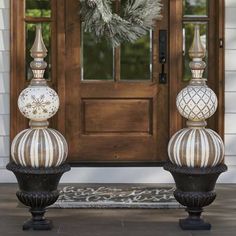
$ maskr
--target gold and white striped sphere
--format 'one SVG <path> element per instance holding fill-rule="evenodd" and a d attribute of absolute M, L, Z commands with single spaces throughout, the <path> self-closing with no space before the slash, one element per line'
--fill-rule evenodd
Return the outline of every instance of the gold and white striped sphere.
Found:
<path fill-rule="evenodd" d="M 22 166 L 29 167 L 37 168 L 42 167 L 55 167 L 65 162 L 68 152 L 68 148 L 67 143 L 64 137 L 57 131 L 53 129 L 45 128 L 33 128 L 24 130 L 17 135 L 12 142 L 11 151 L 12 160 L 17 164 Z"/>
<path fill-rule="evenodd" d="M 199 121 L 207 119 L 212 116 L 215 112 L 217 108 L 218 103 L 217 98 L 213 90 L 206 86 L 207 85 L 203 86 L 189 85 L 181 91 L 180 92 L 177 97 L 176 102 L 177 108 L 181 115 L 189 120 L 195 121 Z"/>
<path fill-rule="evenodd" d="M 185 128 L 173 135 L 169 143 L 168 148 L 168 152 L 169 158 L 172 163 L 182 167 L 182 166 L 191 167 L 203 168 L 204 167 L 213 167 L 220 164 L 224 161 L 224 146 L 223 142 L 221 138 L 217 133 L 210 129 L 202 128 Z"/>

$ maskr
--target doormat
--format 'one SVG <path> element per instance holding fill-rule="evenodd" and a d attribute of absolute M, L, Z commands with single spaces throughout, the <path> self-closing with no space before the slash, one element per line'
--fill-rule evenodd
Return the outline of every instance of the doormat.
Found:
<path fill-rule="evenodd" d="M 174 198 L 173 193 L 175 189 L 171 186 L 164 187 L 143 185 L 142 186 L 118 185 L 78 185 L 76 186 L 70 185 L 62 188 L 59 198 L 55 204 L 50 207 L 55 208 L 95 208 L 99 209 L 104 208 L 146 208 L 150 209 L 171 208 L 183 208 Z"/>

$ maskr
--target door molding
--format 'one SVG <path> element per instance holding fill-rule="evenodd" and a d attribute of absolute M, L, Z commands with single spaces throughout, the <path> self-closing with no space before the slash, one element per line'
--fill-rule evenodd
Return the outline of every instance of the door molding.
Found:
<path fill-rule="evenodd" d="M 23 117 L 19 111 L 17 105 L 17 101 L 19 94 L 28 84 L 25 78 L 25 31 L 24 0 L 11 0 L 10 13 L 10 36 L 11 40 L 10 51 L 10 137 L 11 142 L 16 134 L 22 130 L 28 127 L 28 120 Z M 169 8 L 169 12 L 163 12 L 164 16 L 163 25 L 167 24 L 169 19 L 169 57 L 168 61 L 169 65 L 169 91 L 171 95 L 169 101 L 167 98 L 169 109 L 169 134 L 170 136 L 185 125 L 176 108 L 175 100 L 178 93 L 184 85 L 182 81 L 182 62 L 176 58 L 182 58 L 182 53 L 179 48 L 182 48 L 182 0 L 168 0 Z M 64 134 L 66 129 L 66 114 L 65 110 L 66 102 L 65 86 L 66 86 L 65 77 L 66 69 L 68 65 L 65 57 L 66 53 L 66 41 L 65 10 L 66 0 L 52 0 L 53 6 L 56 11 L 52 11 L 52 32 L 54 36 L 52 48 L 54 61 L 52 73 L 53 80 L 48 85 L 53 87 L 58 93 L 61 101 L 61 106 L 57 114 L 54 119 L 50 121 L 51 126 L 56 128 Z M 224 90 L 225 74 L 224 57 L 225 51 L 224 47 L 219 47 L 220 41 L 224 42 L 225 22 L 225 5 L 224 0 L 215 1 L 211 0 L 209 2 L 215 2 L 216 16 L 216 23 L 217 27 L 215 31 L 217 37 L 215 47 L 215 68 L 218 68 L 215 79 L 214 85 L 214 89 L 218 97 L 219 105 L 215 118 L 210 127 L 213 128 L 224 138 L 224 103 L 225 97 Z M 145 163 L 108 163 L 107 164 L 87 163 L 76 164 L 76 166 L 159 166 L 163 164 L 162 162 L 156 163 Z M 76 73 L 75 70 L 70 73 Z"/>

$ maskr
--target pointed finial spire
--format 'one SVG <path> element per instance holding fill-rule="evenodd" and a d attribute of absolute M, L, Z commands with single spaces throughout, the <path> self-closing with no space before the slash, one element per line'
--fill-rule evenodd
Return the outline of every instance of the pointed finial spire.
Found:
<path fill-rule="evenodd" d="M 30 51 L 31 53 L 31 57 L 35 59 L 30 63 L 30 64 L 33 74 L 33 78 L 31 81 L 31 85 L 41 85 L 45 84 L 46 86 L 46 81 L 44 78 L 44 74 L 46 67 L 47 69 L 47 64 L 44 60 L 44 59 L 47 55 L 47 50 L 43 40 L 42 33 L 42 29 L 41 24 L 37 24 L 39 25 L 36 25 L 36 35 L 34 43 Z"/>
<path fill-rule="evenodd" d="M 37 24 L 36 27 L 36 35 L 34 43 L 30 51 L 31 53 L 32 58 L 45 58 L 47 55 L 47 50 L 43 40 L 42 33 L 42 29 L 41 24 Z"/>
<path fill-rule="evenodd" d="M 203 59 L 205 57 L 206 53 L 206 51 L 203 45 L 202 44 L 200 34 L 200 28 L 199 24 L 197 24 L 195 25 L 194 34 L 194 39 L 192 43 L 191 48 L 189 50 L 189 54 L 190 58 L 194 59 L 198 58 L 199 59 Z"/>
<path fill-rule="evenodd" d="M 194 37 L 192 45 L 189 51 L 189 55 L 192 60 L 189 64 L 192 74 L 192 78 L 190 82 L 192 84 L 205 84 L 206 79 L 203 79 L 203 74 L 206 67 L 206 63 L 203 60 L 206 54 L 206 51 L 201 41 L 200 32 L 200 28 L 199 24 L 196 24 L 195 26 L 194 33 Z"/>

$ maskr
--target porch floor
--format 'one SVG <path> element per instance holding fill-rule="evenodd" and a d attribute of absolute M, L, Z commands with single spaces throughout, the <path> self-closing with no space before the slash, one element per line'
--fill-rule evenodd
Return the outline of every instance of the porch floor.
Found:
<path fill-rule="evenodd" d="M 23 221 L 29 217 L 29 214 L 25 208 L 18 207 L 18 203 L 15 194 L 17 188 L 17 184 L 0 184 L 0 213 L 1 217 L 0 224 L 0 236 L 21 236 L 25 235 L 29 236 L 34 235 L 55 236 L 53 235 L 68 236 L 143 236 L 205 236 L 209 235 L 216 236 L 234 236 L 236 231 L 236 185 L 217 185 L 217 191 L 218 195 L 216 200 L 211 206 L 207 208 L 205 213 L 203 213 L 205 219 L 212 223 L 212 230 L 208 232 L 206 231 L 182 231 L 178 226 L 178 219 L 186 216 L 185 210 L 181 209 L 108 209 L 104 210 L 90 209 L 50 209 L 46 216 L 53 219 L 54 225 L 54 229 L 49 232 L 32 232 L 34 231 L 25 232 L 21 229 Z"/>

